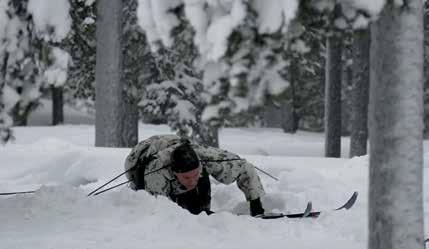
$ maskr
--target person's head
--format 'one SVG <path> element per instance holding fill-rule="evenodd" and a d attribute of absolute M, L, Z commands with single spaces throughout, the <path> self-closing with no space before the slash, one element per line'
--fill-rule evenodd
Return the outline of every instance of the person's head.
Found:
<path fill-rule="evenodd" d="M 179 182 L 183 185 L 189 190 L 195 188 L 198 183 L 199 178 L 201 169 L 197 154 L 193 149 L 189 143 L 184 143 L 176 148 L 172 153 L 172 159 L 171 157 L 172 164 L 171 168 L 174 174 L 177 178 Z"/>

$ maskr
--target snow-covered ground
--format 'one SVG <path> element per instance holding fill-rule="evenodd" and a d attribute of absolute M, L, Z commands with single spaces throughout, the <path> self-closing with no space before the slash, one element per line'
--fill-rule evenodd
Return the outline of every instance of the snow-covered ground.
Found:
<path fill-rule="evenodd" d="M 0 148 L 0 192 L 37 190 L 35 194 L 0 197 L 0 248 L 39 249 L 59 248 L 63 249 L 146 248 L 152 249 L 189 248 L 244 248 L 248 249 L 301 248 L 327 248 L 340 249 L 367 248 L 367 211 L 368 157 L 333 159 L 323 158 L 323 135 L 303 132 L 294 135 L 284 134 L 278 129 L 224 129 L 221 133 L 221 147 L 238 153 L 259 167 L 278 177 L 278 182 L 260 173 L 267 195 L 262 199 L 267 211 L 298 212 L 305 208 L 306 202 L 312 200 L 314 209 L 325 210 L 339 206 L 355 191 L 359 191 L 359 199 L 350 211 L 323 213 L 319 219 L 293 219 L 261 220 L 235 214 L 249 212 L 243 195 L 234 184 L 229 186 L 213 183 L 213 194 L 212 209 L 218 213 L 211 216 L 194 216 L 162 197 L 155 198 L 142 191 L 134 192 L 124 186 L 94 197 L 86 197 L 88 193 L 122 171 L 124 159 L 131 149 L 94 148 L 94 127 L 90 125 L 64 125 L 55 127 L 38 126 L 15 129 L 16 142 Z M 161 133 L 171 133 L 167 126 L 140 125 L 140 139 Z M 348 139 L 343 139 L 343 155 L 347 155 Z M 425 204 L 429 204 L 429 196 L 425 193 Z M 429 215 L 426 211 L 425 223 L 428 224 Z M 116 183 L 126 180 L 120 177 Z"/>

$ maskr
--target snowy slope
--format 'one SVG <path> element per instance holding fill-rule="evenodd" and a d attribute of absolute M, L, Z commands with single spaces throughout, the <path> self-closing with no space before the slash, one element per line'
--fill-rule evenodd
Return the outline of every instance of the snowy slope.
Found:
<path fill-rule="evenodd" d="M 286 135 L 275 129 L 226 129 L 221 132 L 221 143 L 223 147 L 238 153 L 263 169 L 278 177 L 281 181 L 276 181 L 260 173 L 267 194 L 262 200 L 268 211 L 298 212 L 304 208 L 308 200 L 312 200 L 314 209 L 328 209 L 341 205 L 355 189 L 361 194 L 352 210 L 335 213 L 325 213 L 318 219 L 295 220 L 291 219 L 271 220 L 257 220 L 247 216 L 238 216 L 234 214 L 249 212 L 243 195 L 234 184 L 229 186 L 213 183 L 213 194 L 212 209 L 218 212 L 212 216 L 192 216 L 163 197 L 154 198 L 142 191 L 136 192 L 130 190 L 125 186 L 95 197 L 85 197 L 89 192 L 123 170 L 123 161 L 130 149 L 94 148 L 94 127 L 89 125 L 66 125 L 54 127 L 31 127 L 14 129 L 18 140 L 0 149 L 0 192 L 21 191 L 37 189 L 36 194 L 0 197 L 0 248 L 38 249 L 59 248 L 63 249 L 88 248 L 100 249 L 109 248 L 147 248 L 151 249 L 172 248 L 268 248 L 318 248 L 367 248 L 367 211 L 368 157 L 349 159 L 329 159 L 318 157 L 323 150 L 323 134 L 299 133 L 295 135 Z M 162 126 L 140 125 L 140 137 L 144 138 L 159 133 L 170 133 L 168 127 Z M 425 204 L 429 204 L 429 196 L 425 194 Z M 299 152 L 299 157 L 293 157 L 294 152 Z M 118 183 L 125 179 L 119 178 Z"/>

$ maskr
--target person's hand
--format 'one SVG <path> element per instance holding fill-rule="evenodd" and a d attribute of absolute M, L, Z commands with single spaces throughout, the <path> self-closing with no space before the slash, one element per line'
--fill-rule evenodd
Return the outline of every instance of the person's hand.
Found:
<path fill-rule="evenodd" d="M 139 165 L 133 171 L 135 172 L 132 172 L 133 176 L 133 181 L 135 189 L 136 190 L 144 189 L 145 187 L 144 180 L 145 168 Z"/>
<path fill-rule="evenodd" d="M 210 215 L 216 213 L 210 210 L 204 210 L 204 213 L 205 211 L 207 215 Z"/>
<path fill-rule="evenodd" d="M 255 216 L 264 214 L 265 210 L 263 209 L 262 204 L 260 198 L 256 198 L 258 199 L 252 200 L 250 202 L 250 212 L 251 216 Z"/>

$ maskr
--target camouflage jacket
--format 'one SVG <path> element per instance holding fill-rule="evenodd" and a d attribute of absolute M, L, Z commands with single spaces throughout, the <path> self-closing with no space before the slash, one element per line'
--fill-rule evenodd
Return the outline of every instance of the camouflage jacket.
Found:
<path fill-rule="evenodd" d="M 142 188 L 154 195 L 163 195 L 169 197 L 187 192 L 185 187 L 179 183 L 170 168 L 171 161 L 170 156 L 173 150 L 183 142 L 181 137 L 174 135 L 157 135 L 142 141 L 132 149 L 125 162 L 125 170 L 128 170 L 135 166 L 135 169 L 142 168 L 145 175 L 143 182 L 138 182 L 140 178 L 138 174 L 139 170 L 131 170 L 127 172 L 126 176 L 131 182 L 131 188 L 136 189 L 140 189 L 136 186 L 143 184 Z M 202 166 L 206 171 L 210 175 L 218 181 L 225 184 L 229 184 L 236 182 L 239 188 L 244 194 L 248 201 L 256 199 L 260 197 L 265 193 L 259 177 L 256 172 L 255 167 L 246 160 L 241 158 L 237 155 L 217 148 L 199 145 L 192 143 L 192 147 L 196 151 Z"/>

